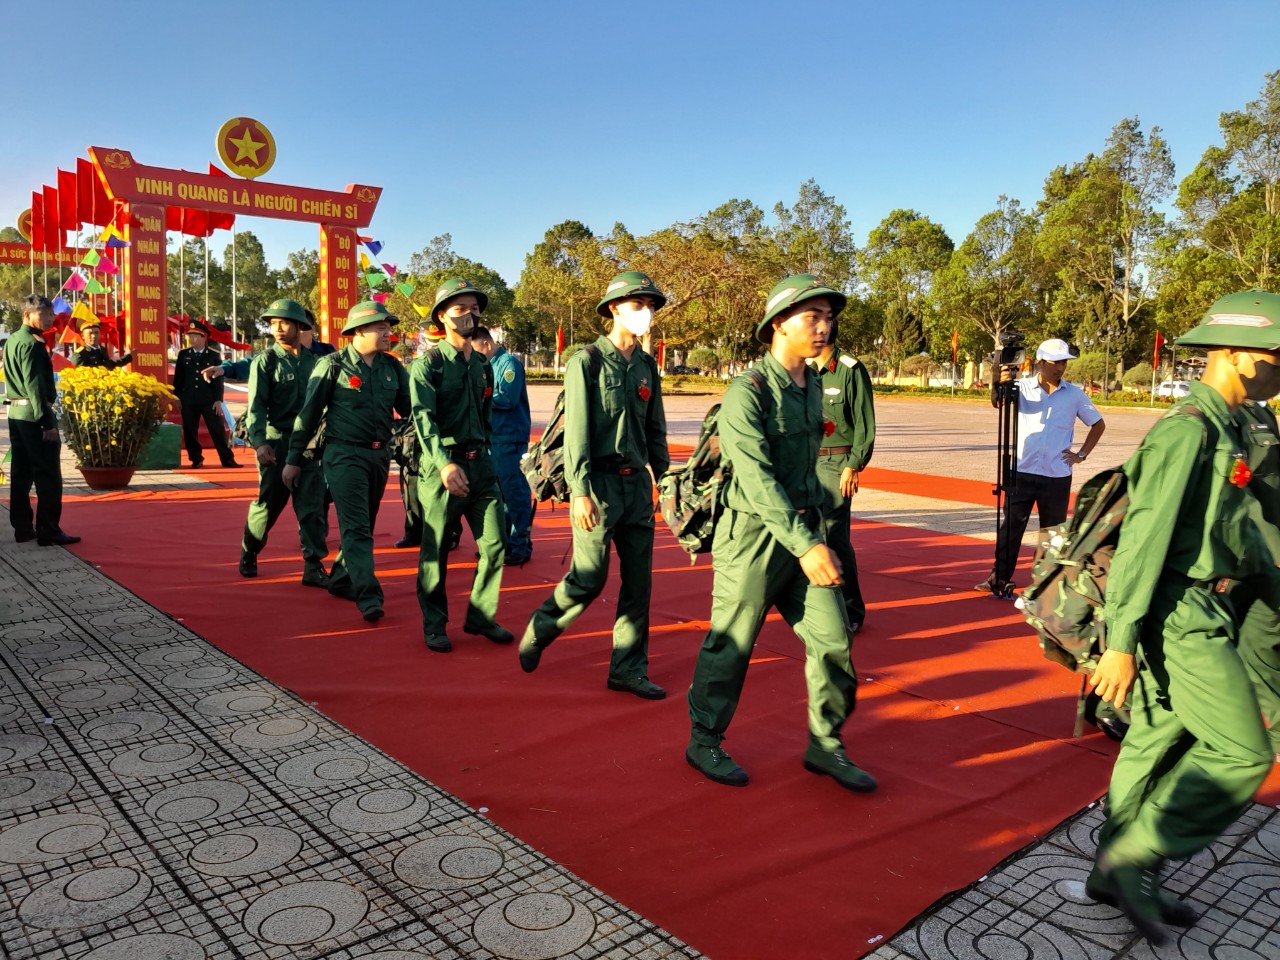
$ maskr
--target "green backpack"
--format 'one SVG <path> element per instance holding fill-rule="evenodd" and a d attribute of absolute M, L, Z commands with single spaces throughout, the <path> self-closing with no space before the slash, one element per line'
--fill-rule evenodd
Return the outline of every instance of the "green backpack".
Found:
<path fill-rule="evenodd" d="M 522 458 L 521 468 L 530 486 L 535 502 L 550 500 L 557 503 L 567 503 L 571 498 L 564 467 L 565 393 L 563 389 L 558 394 L 548 422 L 540 438 Z M 602 368 L 601 354 L 595 345 L 587 344 L 582 349 L 587 358 L 589 383 L 596 384 Z"/>

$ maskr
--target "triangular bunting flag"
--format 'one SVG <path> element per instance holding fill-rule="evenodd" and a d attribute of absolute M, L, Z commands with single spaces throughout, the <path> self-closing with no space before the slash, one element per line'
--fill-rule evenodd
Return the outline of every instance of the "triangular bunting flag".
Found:
<path fill-rule="evenodd" d="M 86 281 L 83 275 L 78 272 L 73 272 L 64 284 L 63 289 L 78 291 L 86 289 Z"/>
<path fill-rule="evenodd" d="M 360 251 L 359 258 L 360 265 L 362 270 L 367 271 L 370 267 L 370 257 L 365 253 Z"/>
<path fill-rule="evenodd" d="M 100 257 L 96 268 L 98 272 L 109 274 L 117 274 L 120 270 L 109 257 Z"/>
<path fill-rule="evenodd" d="M 72 318 L 84 322 L 100 322 L 99 318 L 96 316 L 85 302 L 82 301 L 77 303 L 71 313 Z"/>
<path fill-rule="evenodd" d="M 372 293 L 372 299 L 377 302 L 385 304 L 391 295 L 388 293 Z"/>
<path fill-rule="evenodd" d="M 381 269 L 392 278 L 394 278 L 398 269 L 396 264 L 391 263 L 383 263 Z"/>
<path fill-rule="evenodd" d="M 411 304 L 420 317 L 425 319 L 429 314 L 429 308 L 415 303 Z"/>
<path fill-rule="evenodd" d="M 117 236 L 113 235 L 106 238 L 105 243 L 106 247 L 114 249 L 125 248 L 130 246 L 129 242 Z"/>
<path fill-rule="evenodd" d="M 84 340 L 80 333 L 68 324 L 62 331 L 59 337 L 58 342 L 62 344 L 73 343 L 82 346 L 84 345 Z"/>
<path fill-rule="evenodd" d="M 371 271 L 365 274 L 366 281 L 371 288 L 378 286 L 389 279 L 386 274 L 378 271 Z"/>
<path fill-rule="evenodd" d="M 410 297 L 416 288 L 414 284 L 405 282 L 396 285 L 396 290 L 406 297 Z"/>
<path fill-rule="evenodd" d="M 73 313 L 70 305 L 59 295 L 53 298 L 52 304 L 55 316 Z"/>
<path fill-rule="evenodd" d="M 82 265 L 91 266 L 96 266 L 100 260 L 100 256 L 96 251 L 91 249 L 86 253 L 81 262 Z"/>
<path fill-rule="evenodd" d="M 383 247 L 383 243 L 372 239 L 370 239 L 363 242 L 373 256 L 377 256 Z"/>
<path fill-rule="evenodd" d="M 103 294 L 107 292 L 107 288 L 95 278 L 90 278 L 85 284 L 84 288 L 85 292 L 92 294 Z"/>

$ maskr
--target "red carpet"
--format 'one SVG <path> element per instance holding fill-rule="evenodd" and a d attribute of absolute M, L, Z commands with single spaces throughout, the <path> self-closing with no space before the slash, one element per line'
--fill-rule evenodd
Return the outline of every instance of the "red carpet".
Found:
<path fill-rule="evenodd" d="M 715 958 L 852 958 L 868 952 L 944 894 L 967 884 L 1103 792 L 1113 750 L 1098 734 L 1072 742 L 1075 678 L 1042 659 L 1034 641 L 1010 606 L 967 589 L 989 570 L 991 545 L 897 526 L 856 523 L 854 533 L 870 620 L 853 648 L 862 683 L 858 711 L 845 730 L 851 756 L 882 779 L 875 795 L 855 796 L 801 769 L 807 724 L 801 643 L 775 618 L 766 624 L 727 747 L 753 776 L 748 789 L 721 788 L 688 769 L 682 756 L 689 728 L 683 697 L 708 617 L 711 576 L 706 557 L 693 568 L 663 527 L 655 556 L 651 676 L 671 694 L 656 704 L 604 689 L 616 585 L 546 654 L 536 675 L 521 674 L 514 649 L 455 632 L 452 655 L 431 654 L 423 647 L 413 583 L 417 553 L 391 549 L 403 518 L 392 482 L 378 523 L 378 560 L 389 616 L 367 629 L 350 604 L 300 586 L 296 536 L 287 513 L 260 561 L 261 577 L 249 582 L 237 576 L 238 539 L 255 474 L 202 470 L 226 488 L 168 494 L 127 493 L 69 500 L 65 527 L 85 538 L 75 551 L 138 594 L 441 786 L 602 889 Z M 516 634 L 559 576 L 568 540 L 567 511 L 541 509 L 537 520 L 535 564 L 506 572 L 501 619 Z M 466 536 L 450 575 L 456 625 L 460 622 L 470 578 L 470 539 Z M 967 482 L 916 477 L 935 496 L 969 499 Z"/>

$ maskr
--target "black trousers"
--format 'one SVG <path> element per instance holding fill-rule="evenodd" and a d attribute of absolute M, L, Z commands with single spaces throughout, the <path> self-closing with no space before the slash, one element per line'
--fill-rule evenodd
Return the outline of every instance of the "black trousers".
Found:
<path fill-rule="evenodd" d="M 1033 506 L 1037 509 L 1041 529 L 1058 525 L 1066 519 L 1071 489 L 1071 477 L 1048 477 L 1031 473 L 1015 472 L 1012 487 L 1007 493 L 1005 516 L 997 534 L 994 574 L 996 582 L 1007 582 L 1013 578 L 1022 541 Z"/>
<path fill-rule="evenodd" d="M 235 462 L 228 443 L 226 425 L 216 404 L 209 404 L 201 406 L 193 404 L 183 404 L 181 408 L 184 443 L 189 458 L 193 464 L 203 462 L 203 450 L 198 436 L 199 420 L 203 419 L 212 439 L 221 463 L 225 466 Z"/>
<path fill-rule="evenodd" d="M 60 532 L 63 485 L 60 464 L 61 442 L 48 442 L 43 439 L 43 429 L 35 422 L 9 418 L 8 423 L 12 455 L 10 517 L 15 533 L 28 534 L 33 531 L 39 536 L 51 536 Z M 33 514 L 29 493 L 34 484 L 38 503 Z"/>

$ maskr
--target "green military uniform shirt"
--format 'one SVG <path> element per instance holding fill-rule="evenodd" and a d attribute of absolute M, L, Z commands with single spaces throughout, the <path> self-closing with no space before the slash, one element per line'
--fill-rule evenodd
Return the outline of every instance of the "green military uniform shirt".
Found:
<path fill-rule="evenodd" d="M 249 373 L 249 398 L 246 425 L 250 445 L 255 448 L 282 437 L 291 431 L 305 400 L 309 380 L 319 359 L 317 355 L 304 348 L 296 357 L 278 344 L 274 344 L 252 361 Z"/>
<path fill-rule="evenodd" d="M 1262 516 L 1269 525 L 1280 528 L 1280 432 L 1275 414 L 1267 403 L 1244 403 L 1237 414 L 1243 425 L 1248 451 L 1248 464 L 1253 474 L 1250 486 L 1260 504 Z"/>
<path fill-rule="evenodd" d="M 487 359 L 478 351 L 472 350 L 469 361 L 462 351 L 444 340 L 434 349 L 439 352 L 438 374 L 432 375 L 430 355 L 425 355 L 413 364 L 410 382 L 414 424 L 421 445 L 419 473 L 434 477 L 451 462 L 449 450 L 454 447 L 481 447 L 487 445 L 491 427 L 492 395 L 491 377 L 486 375 Z M 461 398 L 470 395 L 471 403 L 461 402 Z M 438 402 L 440 397 L 449 398 L 445 403 Z"/>
<path fill-rule="evenodd" d="M 818 449 L 822 438 L 823 406 L 820 374 L 806 366 L 806 385 L 801 388 L 773 357 L 767 354 L 754 368 L 763 374 L 765 398 L 752 375 L 737 376 L 726 391 L 718 418 L 722 460 L 733 465 L 733 479 L 726 492 L 726 507 L 758 516 L 772 535 L 797 558 L 824 541 L 818 525 L 798 512 L 821 510 L 823 491 L 815 470 Z"/>
<path fill-rule="evenodd" d="M 34 422 L 44 430 L 54 429 L 57 424 L 53 406 L 56 401 L 56 390 L 51 359 L 43 337 L 25 324 L 19 326 L 6 340 L 3 352 L 6 396 L 9 401 L 8 415 L 9 419 Z"/>
<path fill-rule="evenodd" d="M 1248 453 L 1241 425 L 1217 391 L 1195 381 L 1185 405 L 1195 406 L 1205 417 L 1167 414 L 1153 427 L 1124 468 L 1129 482 L 1130 502 L 1109 574 L 1106 611 L 1108 648 L 1133 654 L 1158 581 L 1168 572 L 1199 582 L 1242 577 L 1265 571 L 1272 560 L 1257 526 L 1249 520 L 1258 511 L 1254 495 L 1231 481 L 1232 473 Z M 1202 459 L 1212 462 L 1208 469 L 1197 469 Z M 1153 562 L 1152 557 L 1163 557 L 1163 563 Z"/>
<path fill-rule="evenodd" d="M 860 472 L 866 467 L 872 457 L 875 435 L 875 418 L 872 385 L 865 367 L 855 357 L 837 348 L 824 366 L 820 368 L 823 394 L 823 411 L 827 421 L 834 423 L 834 431 L 822 441 L 822 447 L 850 447 L 848 467 Z"/>
<path fill-rule="evenodd" d="M 628 361 L 607 336 L 600 336 L 593 346 L 600 357 L 600 371 L 595 384 L 590 383 L 590 358 L 584 349 L 570 359 L 565 372 L 565 423 L 564 446 L 565 475 L 572 496 L 599 496 L 591 489 L 590 474 L 592 461 L 607 461 L 618 466 L 642 469 L 648 464 L 657 478 L 669 467 L 666 421 L 661 398 L 661 384 L 655 360 L 637 345 Z"/>
<path fill-rule="evenodd" d="M 323 418 L 326 442 L 348 443 L 367 447 L 377 443 L 384 448 L 390 442 L 393 411 L 407 418 L 410 413 L 408 374 L 400 362 L 382 353 L 375 354 L 372 365 L 367 365 L 352 345 L 319 359 L 308 382 L 306 398 L 295 422 L 287 460 L 290 465 L 301 465 L 305 449 Z"/>

